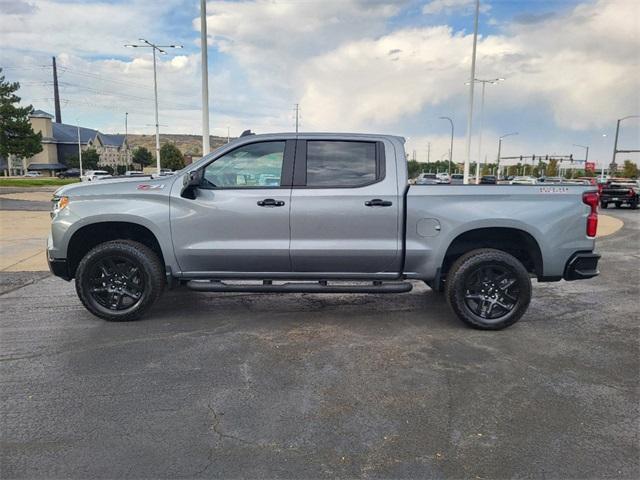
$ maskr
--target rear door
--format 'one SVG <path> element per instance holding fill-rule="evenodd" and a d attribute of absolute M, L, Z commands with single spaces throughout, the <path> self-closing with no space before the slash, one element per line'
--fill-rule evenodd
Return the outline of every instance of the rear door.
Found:
<path fill-rule="evenodd" d="M 180 193 L 182 181 L 174 182 L 171 207 L 171 228 L 175 253 L 182 271 L 186 273 L 225 272 L 289 272 L 291 268 L 289 253 L 290 232 L 289 211 L 295 140 L 281 141 L 260 141 L 242 145 L 216 159 L 204 167 L 204 180 L 196 192 L 195 199 L 181 198 Z"/>
<path fill-rule="evenodd" d="M 298 273 L 363 274 L 398 272 L 400 268 L 400 207 L 398 187 L 395 172 L 395 152 L 392 145 L 383 141 L 370 140 L 308 139 L 298 140 L 294 173 L 294 185 L 291 197 L 291 258 L 293 271 Z M 392 159 L 387 164 L 386 157 Z"/>

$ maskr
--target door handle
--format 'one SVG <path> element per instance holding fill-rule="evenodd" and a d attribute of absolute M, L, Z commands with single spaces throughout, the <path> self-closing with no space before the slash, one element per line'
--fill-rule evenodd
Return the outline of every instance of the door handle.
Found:
<path fill-rule="evenodd" d="M 265 199 L 257 202 L 257 205 L 263 207 L 277 207 L 284 206 L 286 202 L 282 201 L 277 201 L 273 199 L 269 198 L 270 199 Z"/>
<path fill-rule="evenodd" d="M 390 201 L 384 201 L 380 199 L 373 199 L 365 202 L 365 206 L 374 207 L 385 207 L 392 206 L 392 202 Z"/>

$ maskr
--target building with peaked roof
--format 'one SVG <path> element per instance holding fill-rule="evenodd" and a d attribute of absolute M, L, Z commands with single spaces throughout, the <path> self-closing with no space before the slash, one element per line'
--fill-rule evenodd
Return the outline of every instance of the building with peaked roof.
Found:
<path fill-rule="evenodd" d="M 115 168 L 120 165 L 127 167 L 131 164 L 131 155 L 125 135 L 115 134 L 105 134 L 93 129 L 66 124 L 53 122 L 53 115 L 41 110 L 34 110 L 29 117 L 33 130 L 42 133 L 42 151 L 30 158 L 18 160 L 18 164 L 10 165 L 10 169 L 23 173 L 29 170 L 45 171 L 52 175 L 58 171 L 66 169 L 69 159 L 78 157 L 78 144 L 83 151 L 94 147 L 100 158 L 99 165 Z"/>

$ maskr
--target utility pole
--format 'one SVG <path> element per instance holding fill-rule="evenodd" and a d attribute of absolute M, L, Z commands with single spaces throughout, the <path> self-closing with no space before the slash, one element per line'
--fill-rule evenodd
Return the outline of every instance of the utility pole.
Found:
<path fill-rule="evenodd" d="M 230 128 L 231 127 L 227 126 L 227 143 L 230 143 Z"/>
<path fill-rule="evenodd" d="M 56 123 L 61 123 L 61 112 L 60 105 L 59 92 L 56 61 L 55 55 L 52 59 L 53 75 L 54 97 L 55 119 Z"/>
<path fill-rule="evenodd" d="M 299 105 L 297 102 L 295 105 L 295 132 L 298 133 L 299 129 Z"/>
<path fill-rule="evenodd" d="M 202 132 L 203 156 L 207 155 L 210 151 L 209 108 L 208 77 L 208 58 L 206 5 L 206 0 L 200 0 L 201 10 L 201 60 L 202 82 Z"/>
<path fill-rule="evenodd" d="M 471 69 L 469 81 L 469 103 L 467 123 L 467 135 L 466 154 L 463 175 L 463 183 L 468 184 L 469 177 L 471 150 L 472 123 L 473 117 L 473 103 L 474 95 L 476 55 L 477 39 L 478 30 L 479 10 L 480 1 L 476 0 L 473 43 Z"/>
<path fill-rule="evenodd" d="M 497 163 L 498 177 L 500 174 L 500 168 L 501 148 L 503 138 L 514 135 L 518 135 L 518 132 L 512 132 L 499 137 L 499 141 L 497 157 Z"/>
<path fill-rule="evenodd" d="M 451 175 L 452 159 L 453 144 L 454 136 L 454 125 L 453 120 L 449 117 L 439 117 L 440 119 L 447 120 L 450 122 L 451 130 L 451 138 L 450 142 L 449 159 L 448 172 L 449 176 Z M 467 173 L 468 175 L 468 170 Z"/>
<path fill-rule="evenodd" d="M 428 142 L 427 148 L 428 146 L 427 153 L 427 164 L 431 163 L 430 162 L 430 156 L 431 142 Z"/>
<path fill-rule="evenodd" d="M 125 47 L 134 48 L 151 48 L 153 53 L 153 66 L 154 88 L 155 114 L 156 145 L 156 154 L 157 174 L 160 175 L 161 169 L 160 146 L 159 121 L 158 108 L 157 74 L 156 57 L 156 50 L 162 54 L 166 54 L 165 48 L 183 48 L 183 45 L 157 45 L 150 42 L 145 39 L 140 38 L 139 40 L 144 43 L 144 45 L 126 44 Z"/>
<path fill-rule="evenodd" d="M 81 141 L 80 130 L 79 121 L 77 118 L 77 138 L 78 142 L 79 162 L 79 169 L 80 177 L 84 176 L 83 175 L 82 156 Z"/>

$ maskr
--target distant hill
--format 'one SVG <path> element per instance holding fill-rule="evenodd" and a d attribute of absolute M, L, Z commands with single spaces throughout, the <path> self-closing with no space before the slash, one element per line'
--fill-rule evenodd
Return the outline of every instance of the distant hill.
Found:
<path fill-rule="evenodd" d="M 202 136 L 197 135 L 175 134 L 165 134 L 161 133 L 160 138 L 161 145 L 168 143 L 173 143 L 184 155 L 202 156 Z M 155 134 L 146 135 L 134 134 L 128 134 L 128 140 L 131 150 L 139 146 L 143 146 L 153 153 L 155 152 Z M 226 137 L 210 136 L 210 144 L 212 150 L 228 142 Z"/>

